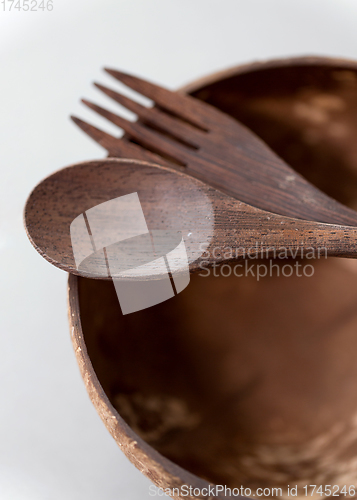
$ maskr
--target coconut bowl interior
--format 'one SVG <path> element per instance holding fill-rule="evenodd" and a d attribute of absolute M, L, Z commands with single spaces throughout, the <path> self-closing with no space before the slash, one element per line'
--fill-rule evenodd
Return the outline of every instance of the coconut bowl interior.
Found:
<path fill-rule="evenodd" d="M 214 276 L 191 275 L 191 284 L 175 298 L 143 311 L 122 316 L 113 283 L 74 277 L 78 285 L 79 315 L 90 362 L 109 401 L 135 433 L 161 454 L 188 471 L 213 483 L 235 487 L 285 486 L 289 484 L 353 484 L 357 476 L 357 267 L 351 259 L 322 259 L 313 262 L 315 275 L 308 277 L 265 277 L 257 281 L 256 277 Z M 276 62 L 237 69 L 190 87 L 191 93 L 237 118 L 253 130 L 293 167 L 326 193 L 351 207 L 357 207 L 357 64 L 324 60 L 297 60 L 289 63 Z"/>

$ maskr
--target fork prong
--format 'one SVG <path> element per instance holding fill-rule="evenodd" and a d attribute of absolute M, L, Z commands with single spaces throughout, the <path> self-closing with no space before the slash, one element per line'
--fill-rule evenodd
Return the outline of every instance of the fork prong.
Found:
<path fill-rule="evenodd" d="M 97 88 L 124 107 L 137 115 L 141 120 L 149 123 L 172 135 L 177 138 L 186 142 L 192 146 L 197 147 L 204 141 L 206 141 L 206 133 L 187 123 L 180 120 L 161 111 L 156 107 L 146 107 L 135 101 L 98 83 L 93 83 Z"/>
<path fill-rule="evenodd" d="M 81 99 L 81 102 L 94 111 L 119 127 L 123 128 L 125 130 L 123 126 L 122 126 L 125 119 L 116 114 L 109 111 L 102 107 L 91 102 L 86 99 Z"/>
<path fill-rule="evenodd" d="M 114 148 L 118 139 L 88 123 L 73 115 L 70 117 L 72 121 L 88 135 L 103 147 L 109 152 Z"/>
<path fill-rule="evenodd" d="M 159 106 L 190 122 L 197 127 L 206 131 L 213 130 L 218 130 L 225 125 L 231 125 L 232 119 L 208 104 L 200 102 L 199 100 L 187 95 L 169 90 L 147 81 L 120 71 L 107 68 L 104 68 L 106 72 L 132 89 L 154 101 Z"/>
<path fill-rule="evenodd" d="M 112 122 L 121 128 L 131 136 L 136 141 L 160 154 L 162 154 L 171 158 L 184 166 L 190 158 L 191 153 L 188 147 L 180 144 L 173 140 L 164 136 L 158 132 L 149 129 L 138 122 L 132 122 L 101 107 L 87 100 L 83 99 L 82 102 L 91 109 Z"/>
<path fill-rule="evenodd" d="M 123 158 L 129 158 L 146 161 L 157 163 L 164 166 L 173 167 L 174 165 L 167 160 L 145 149 L 140 146 L 121 139 L 116 138 L 86 122 L 74 116 L 71 116 L 72 121 L 88 135 L 103 147 L 109 154 L 109 156 Z"/>
<path fill-rule="evenodd" d="M 139 116 L 142 116 L 147 108 L 139 103 L 131 99 L 130 98 L 112 90 L 94 81 L 94 86 L 96 87 L 104 93 L 109 97 Z"/>

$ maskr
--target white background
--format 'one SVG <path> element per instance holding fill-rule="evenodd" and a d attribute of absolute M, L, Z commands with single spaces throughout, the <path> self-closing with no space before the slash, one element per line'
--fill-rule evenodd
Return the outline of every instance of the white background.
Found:
<path fill-rule="evenodd" d="M 105 428 L 90 402 L 79 374 L 69 337 L 66 300 L 66 274 L 43 260 L 30 245 L 23 228 L 22 211 L 27 195 L 41 179 L 57 169 L 77 161 L 105 157 L 105 152 L 76 128 L 67 117 L 73 113 L 109 131 L 115 129 L 78 103 L 83 96 L 109 107 L 109 101 L 90 85 L 93 79 L 114 87 L 114 81 L 100 71 L 103 66 L 118 68 L 145 77 L 174 89 L 196 78 L 233 65 L 254 60 L 293 55 L 330 55 L 357 59 L 357 0 L 54 0 L 53 12 L 3 12 L 0 2 L 0 346 L 0 500 L 121 500 L 148 499 L 150 482 L 135 469 L 121 452 Z"/>

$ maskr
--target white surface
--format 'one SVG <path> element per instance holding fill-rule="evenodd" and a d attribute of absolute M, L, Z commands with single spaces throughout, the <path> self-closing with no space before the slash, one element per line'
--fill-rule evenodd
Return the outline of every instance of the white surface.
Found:
<path fill-rule="evenodd" d="M 113 81 L 100 70 L 105 65 L 119 68 L 175 88 L 205 74 L 247 61 L 281 56 L 311 54 L 357 58 L 357 0 L 137 0 L 54 0 L 54 10 L 50 12 L 0 12 L 0 175 L 1 326 L 0 333 L 0 500 L 129 500 L 149 498 L 149 481 L 134 468 L 120 451 L 100 420 L 90 402 L 79 374 L 70 342 L 66 305 L 66 275 L 43 260 L 30 245 L 22 226 L 22 210 L 27 195 L 37 182 L 56 169 L 81 160 L 104 157 L 104 151 L 73 126 L 68 117 L 72 112 L 111 132 L 112 127 L 78 103 L 81 96 L 109 105 L 109 101 L 89 85 L 94 79 L 113 85 Z"/>

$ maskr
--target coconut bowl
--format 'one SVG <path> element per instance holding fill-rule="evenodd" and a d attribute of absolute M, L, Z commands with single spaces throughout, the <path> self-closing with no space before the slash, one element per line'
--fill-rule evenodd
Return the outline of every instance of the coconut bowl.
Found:
<path fill-rule="evenodd" d="M 287 486 L 297 486 L 298 496 L 305 496 L 304 485 L 332 485 L 340 488 L 357 483 L 357 271 L 355 260 L 319 258 L 309 262 L 314 271 L 312 275 L 285 277 L 277 273 L 258 279 L 250 275 L 238 278 L 225 272 L 192 274 L 189 286 L 176 297 L 149 309 L 123 316 L 112 283 L 70 276 L 68 289 L 71 332 L 76 358 L 90 398 L 107 428 L 122 450 L 138 469 L 161 488 L 171 490 L 173 498 L 208 498 L 201 493 L 210 485 L 223 485 L 254 498 L 257 488 L 269 488 L 266 496 L 274 496 L 273 487 L 282 488 L 282 496 L 287 496 Z M 357 62 L 315 57 L 262 62 L 241 66 L 213 75 L 187 86 L 184 90 L 232 115 L 252 129 L 294 168 L 326 193 L 351 207 L 357 207 Z M 192 486 L 191 495 L 182 496 L 182 485 Z"/>

